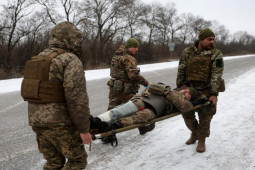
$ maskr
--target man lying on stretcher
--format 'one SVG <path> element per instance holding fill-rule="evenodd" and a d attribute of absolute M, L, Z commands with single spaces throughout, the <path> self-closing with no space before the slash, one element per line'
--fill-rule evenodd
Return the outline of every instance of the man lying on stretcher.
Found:
<path fill-rule="evenodd" d="M 119 128 L 139 123 L 144 123 L 149 121 L 157 117 L 159 117 L 176 112 L 184 112 L 192 108 L 193 106 L 191 102 L 197 99 L 198 97 L 197 91 L 191 87 L 184 87 L 175 90 L 171 90 L 171 87 L 162 83 L 153 83 L 140 94 L 142 95 L 137 95 L 128 102 L 122 105 L 116 107 L 96 117 L 91 116 L 90 119 L 91 125 L 91 129 L 98 129 L 100 133 L 110 130 L 114 127 L 115 128 Z M 140 134 L 143 134 L 155 128 L 155 123 L 143 127 L 140 127 Z"/>

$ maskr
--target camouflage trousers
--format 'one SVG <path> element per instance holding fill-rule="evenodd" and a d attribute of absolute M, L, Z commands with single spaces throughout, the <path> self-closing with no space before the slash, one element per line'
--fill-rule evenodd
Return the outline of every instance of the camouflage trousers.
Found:
<path fill-rule="evenodd" d="M 199 138 L 203 139 L 210 136 L 210 124 L 212 119 L 216 112 L 216 106 L 209 105 L 201 108 L 200 108 L 197 110 L 196 111 L 198 114 L 198 121 L 196 118 L 195 111 L 194 111 L 188 113 L 184 115 L 184 114 L 182 115 L 184 119 L 186 125 L 191 131 L 196 133 L 198 137 L 199 140 Z M 205 95 L 208 99 L 210 96 L 210 91 L 209 89 L 206 89 L 201 91 L 201 93 Z"/>
<path fill-rule="evenodd" d="M 136 113 L 130 116 L 119 118 L 117 121 L 121 123 L 122 126 L 129 126 L 135 124 L 144 123 L 149 121 L 155 118 L 156 116 L 156 115 L 152 110 L 148 109 L 144 109 L 144 110 L 136 112 Z"/>
<path fill-rule="evenodd" d="M 70 126 L 60 126 L 56 127 L 31 127 L 36 134 L 37 141 L 39 150 L 43 155 L 47 162 L 46 163 L 43 168 L 45 170 L 55 169 L 70 170 L 78 170 L 86 168 L 87 164 L 87 154 L 85 150 L 83 145 L 81 145 L 82 141 L 79 133 L 74 127 Z M 66 161 L 67 158 L 67 163 Z"/>
<path fill-rule="evenodd" d="M 107 111 L 108 110 L 109 110 L 117 106 L 125 103 L 129 101 L 135 94 L 131 94 L 121 93 L 123 92 L 119 93 L 114 91 L 112 87 L 110 87 L 109 98 L 109 103 Z"/>
<path fill-rule="evenodd" d="M 216 112 L 216 106 L 207 106 L 197 110 L 198 114 L 199 122 L 198 121 L 196 118 L 195 112 L 194 111 L 184 114 L 182 114 L 183 117 L 186 125 L 194 134 L 194 132 L 197 134 L 198 138 L 204 138 L 209 137 L 210 133 L 210 124 L 213 117 Z"/>

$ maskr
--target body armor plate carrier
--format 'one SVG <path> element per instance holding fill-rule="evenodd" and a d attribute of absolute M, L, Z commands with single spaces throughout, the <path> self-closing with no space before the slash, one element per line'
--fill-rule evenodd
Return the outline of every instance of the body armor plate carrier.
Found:
<path fill-rule="evenodd" d="M 24 70 L 24 78 L 22 82 L 21 91 L 21 95 L 25 101 L 28 101 L 32 103 L 36 103 L 40 104 L 47 103 L 66 103 L 65 98 L 64 91 L 62 83 L 58 82 L 51 82 L 49 81 L 49 77 L 50 65 L 53 58 L 65 52 L 65 50 L 59 49 L 58 49 L 46 56 L 34 56 L 28 61 L 26 63 Z"/>
<path fill-rule="evenodd" d="M 165 93 L 168 93 L 171 89 L 171 87 L 166 85 L 163 83 L 157 82 L 159 83 L 151 83 L 148 89 L 148 91 L 150 94 L 150 95 L 142 97 L 141 99 L 155 111 L 157 117 L 159 117 L 169 113 L 172 111 L 173 107 L 164 97 Z"/>
<path fill-rule="evenodd" d="M 186 72 L 188 82 L 197 81 L 207 83 L 209 83 L 210 79 L 210 71 L 211 63 L 210 57 L 198 56 L 194 56 L 189 59 L 187 69 L 187 74 Z"/>
<path fill-rule="evenodd" d="M 163 100 L 163 96 L 160 96 L 155 94 L 151 94 L 151 95 L 146 97 L 142 97 L 141 99 L 152 108 L 155 112 L 158 118 L 159 117 L 163 115 L 161 114 L 164 114 L 167 108 L 167 105 L 164 99 Z"/>
<path fill-rule="evenodd" d="M 126 73 L 125 69 L 120 66 L 120 61 L 121 55 L 114 55 L 114 57 L 112 59 L 111 64 L 110 75 L 112 78 L 119 79 L 128 79 L 127 73 Z"/>

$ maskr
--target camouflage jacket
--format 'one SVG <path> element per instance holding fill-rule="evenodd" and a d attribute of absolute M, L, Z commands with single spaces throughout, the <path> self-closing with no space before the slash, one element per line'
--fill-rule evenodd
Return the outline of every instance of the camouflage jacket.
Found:
<path fill-rule="evenodd" d="M 185 98 L 185 96 L 181 93 L 177 91 L 171 90 L 173 91 L 169 91 L 166 95 L 165 98 L 174 106 L 175 106 L 176 109 L 181 112 L 185 112 L 191 109 L 192 109 L 193 106 L 191 102 Z"/>
<path fill-rule="evenodd" d="M 66 101 L 66 103 L 56 103 L 42 104 L 28 103 L 29 124 L 32 126 L 54 126 L 59 125 L 74 124 L 80 132 L 87 132 L 89 128 L 89 118 L 88 120 L 90 114 L 88 97 L 86 87 L 86 83 L 82 64 L 75 54 L 66 52 L 54 58 L 50 66 L 49 81 L 56 82 L 62 82 L 63 84 Z M 42 52 L 38 55 L 46 55 L 51 53 L 52 49 L 47 49 Z"/>
<path fill-rule="evenodd" d="M 210 90 L 210 94 L 213 95 L 218 95 L 219 91 L 220 81 L 222 77 L 224 66 L 222 53 L 217 49 L 214 47 L 213 49 L 205 51 L 199 51 L 196 45 L 191 46 L 185 49 L 184 50 L 179 61 L 178 71 L 177 75 L 177 79 L 176 81 L 177 87 L 180 87 L 185 84 L 189 86 L 190 85 L 187 79 L 187 65 L 190 58 L 195 55 L 199 55 L 203 57 L 210 57 L 210 72 L 208 86 Z M 199 66 L 195 66 L 198 68 L 199 70 Z"/>
<path fill-rule="evenodd" d="M 62 48 L 68 51 L 57 56 L 51 61 L 49 75 L 49 82 L 59 82 L 63 84 L 64 91 L 66 103 L 59 103 L 37 104 L 29 102 L 28 105 L 28 110 L 29 124 L 32 126 L 44 127 L 64 125 L 74 125 L 78 129 L 80 133 L 84 133 L 89 131 L 89 115 L 90 117 L 89 102 L 86 87 L 86 82 L 82 63 L 74 53 L 79 54 L 80 47 L 81 45 L 80 38 L 82 34 L 75 26 L 68 22 L 64 22 L 56 26 L 52 30 L 49 42 L 49 47 L 40 53 L 39 55 L 45 56 L 51 53 L 55 48 Z"/>
<path fill-rule="evenodd" d="M 119 76 L 114 76 L 121 73 L 122 74 L 123 74 L 125 78 L 122 78 L 125 80 L 129 82 L 140 84 L 144 85 L 145 86 L 149 84 L 149 83 L 144 77 L 140 75 L 140 71 L 137 67 L 137 63 L 136 60 L 133 55 L 126 51 L 125 47 L 123 45 L 115 52 L 115 56 L 113 58 L 111 65 L 111 76 L 114 78 L 118 79 Z M 119 70 L 114 70 L 113 65 L 117 63 L 118 65 Z M 119 56 L 119 61 L 114 63 L 113 62 L 115 61 L 113 61 L 116 56 Z M 117 72 L 117 73 L 114 72 L 118 71 Z"/>

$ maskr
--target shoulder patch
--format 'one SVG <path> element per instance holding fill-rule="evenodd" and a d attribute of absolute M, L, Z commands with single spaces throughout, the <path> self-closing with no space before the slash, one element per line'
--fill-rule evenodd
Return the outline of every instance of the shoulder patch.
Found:
<path fill-rule="evenodd" d="M 216 67 L 222 68 L 223 66 L 223 60 L 221 59 L 217 59 L 216 62 Z"/>

